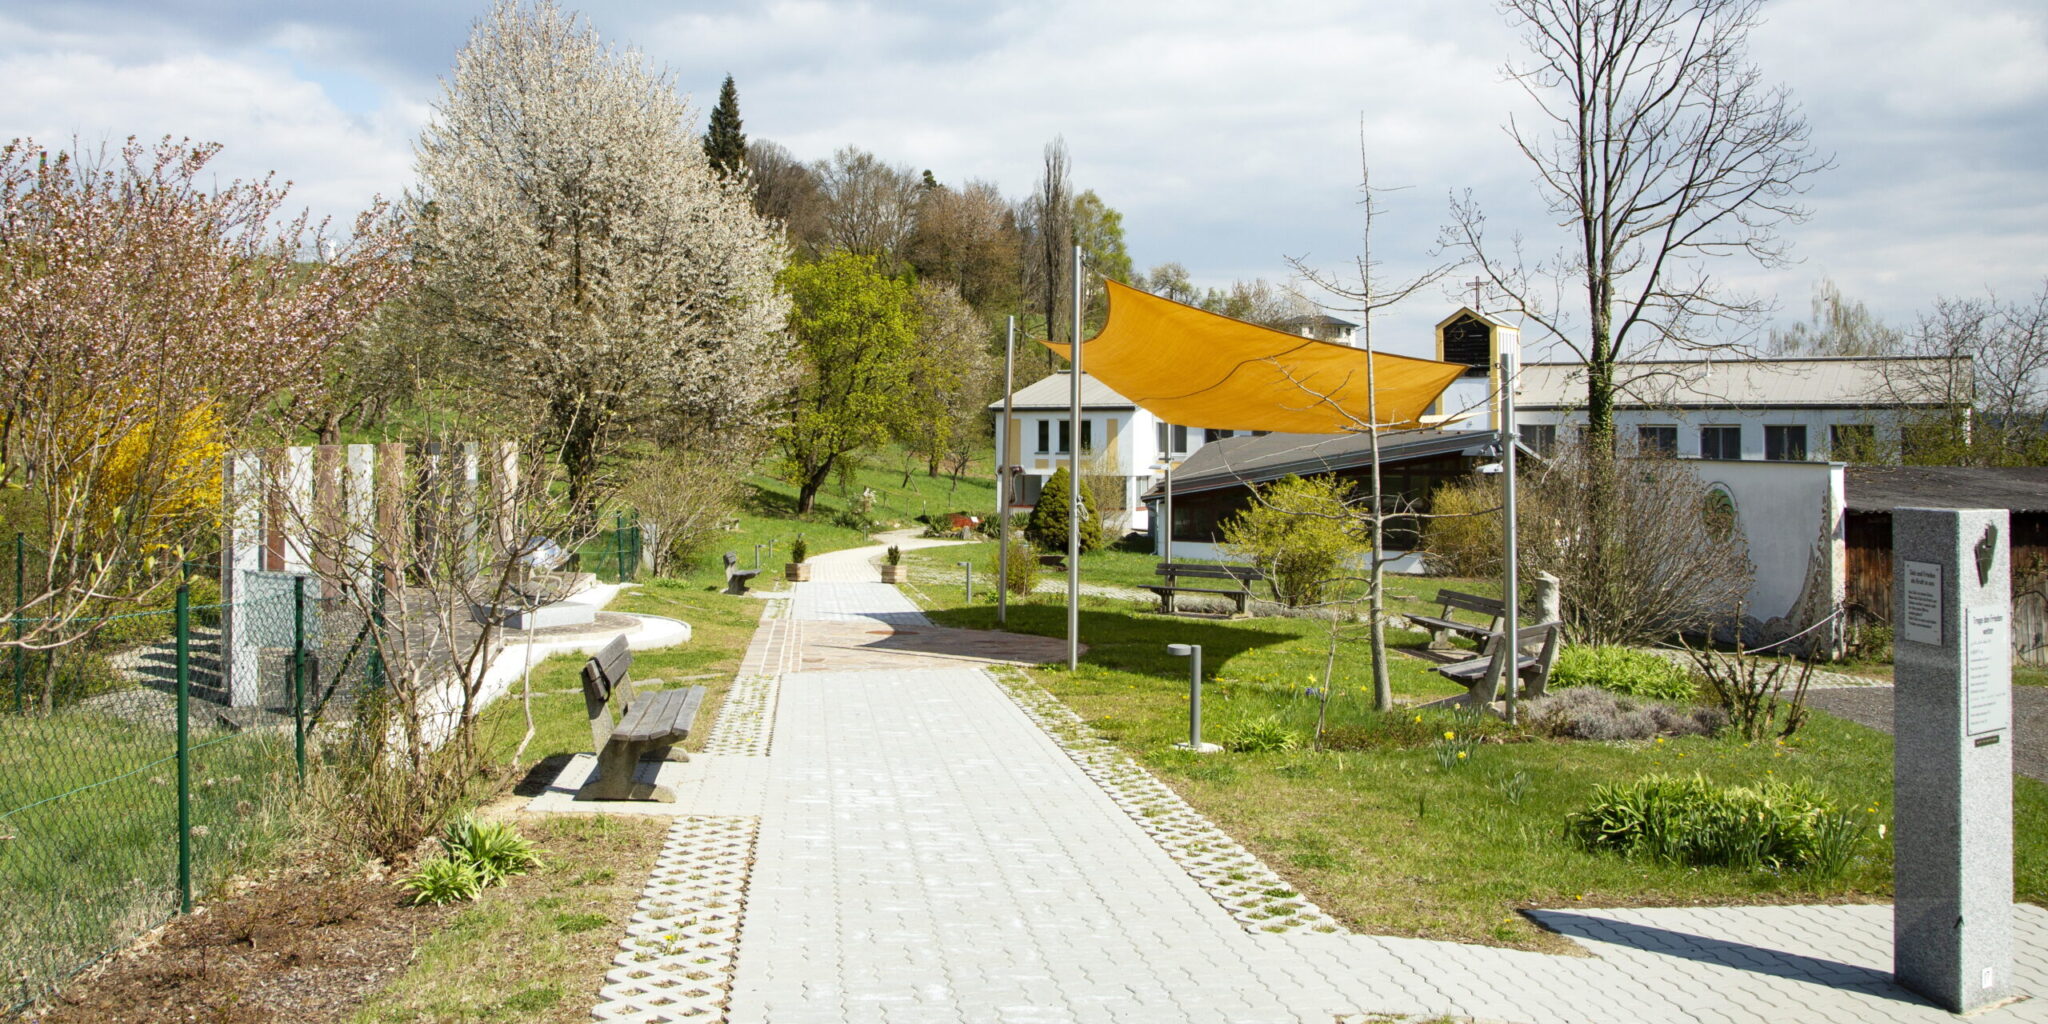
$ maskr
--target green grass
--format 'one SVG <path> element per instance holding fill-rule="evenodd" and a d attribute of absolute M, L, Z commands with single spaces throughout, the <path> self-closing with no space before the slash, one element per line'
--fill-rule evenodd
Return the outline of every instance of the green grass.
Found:
<path fill-rule="evenodd" d="M 171 916 L 177 908 L 177 769 L 172 729 L 138 724 L 83 708 L 68 708 L 47 717 L 0 715 L 0 893 L 0 949 L 9 950 L 13 969 L 31 992 L 57 981 Z M 195 899 L 202 899 L 225 878 L 250 867 L 287 840 L 297 789 L 290 734 L 261 731 L 237 734 L 194 727 L 190 775 Z M 0 1005 L 25 991 L 17 987 Z"/>
<path fill-rule="evenodd" d="M 525 819 L 519 827 L 538 847 L 544 859 L 541 868 L 486 891 L 419 947 L 415 960 L 402 974 L 368 999 L 350 1019 L 355 1024 L 396 1024 L 498 1021 L 545 1022 L 587 1021 L 598 987 L 664 833 L 666 821 L 630 817 L 550 816 Z"/>
<path fill-rule="evenodd" d="M 661 615 L 689 622 L 694 633 L 690 642 L 665 649 L 634 652 L 633 674 L 637 684 L 651 681 L 676 685 L 701 685 L 709 689 L 686 749 L 699 750 L 741 660 L 765 604 L 759 599 L 706 592 L 702 586 L 683 581 L 657 580 L 629 590 L 608 606 L 608 610 Z M 592 740 L 580 686 L 580 669 L 587 655 L 559 654 L 534 664 L 532 677 L 535 736 L 524 757 L 528 764 L 553 756 L 590 752 Z M 520 689 L 516 684 L 512 692 L 484 712 L 480 724 L 487 759 L 496 764 L 508 760 L 525 730 Z"/>
<path fill-rule="evenodd" d="M 1304 691 L 1322 671 L 1326 635 L 1320 623 L 1284 619 L 1212 620 L 1160 617 L 1114 601 L 1085 601 L 1080 633 L 1090 648 L 1076 673 L 1057 666 L 1034 670 L 1032 676 L 1333 914 L 1364 931 L 1552 950 L 1564 945 L 1515 911 L 1533 906 L 1735 904 L 1885 899 L 1890 895 L 1890 849 L 1875 828 L 1891 825 L 1891 738 L 1820 713 L 1785 746 L 1699 738 L 1620 743 L 1566 742 L 1517 735 L 1494 723 L 1464 761 L 1440 762 L 1432 741 L 1447 731 L 1472 736 L 1473 722 L 1447 712 L 1372 712 L 1362 643 L 1347 641 L 1340 651 L 1328 722 L 1349 749 L 1308 751 L 1318 701 Z M 1660 772 L 1701 774 L 1722 783 L 1808 779 L 1828 787 L 1840 804 L 1871 822 L 1863 855 L 1839 878 L 1669 866 L 1586 852 L 1563 836 L 1563 816 L 1590 803 L 1594 786 Z M 1202 643 L 1205 649 L 1205 739 L 1227 741 L 1235 725 L 1272 716 L 1300 737 L 1304 750 L 1195 756 L 1172 747 L 1186 737 L 1186 662 L 1164 652 L 1169 642 Z M 2015 790 L 2016 893 L 2021 900 L 2048 904 L 2048 788 L 2020 777 Z M 988 629 L 993 611 L 981 602 L 961 608 L 958 587 L 921 586 L 939 622 Z M 1454 691 L 1418 661 L 1396 653 L 1392 665 L 1396 698 L 1410 702 Z M 1036 600 L 1011 606 L 1011 630 L 1063 637 L 1064 607 Z M 1421 636 L 1394 631 L 1392 642 L 1420 642 Z"/>

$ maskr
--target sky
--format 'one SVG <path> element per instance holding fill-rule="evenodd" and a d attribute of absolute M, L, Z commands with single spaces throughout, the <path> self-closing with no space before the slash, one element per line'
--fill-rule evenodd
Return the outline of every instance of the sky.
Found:
<path fill-rule="evenodd" d="M 1289 257 L 1342 274 L 1359 250 L 1358 187 L 1362 147 L 1383 203 L 1372 242 L 1385 281 L 1428 268 L 1453 195 L 1472 194 L 1497 239 L 1519 235 L 1525 252 L 1541 257 L 1568 243 L 1502 126 L 1530 102 L 1502 70 L 1524 56 L 1517 33 L 1487 0 L 1299 0 L 1262 6 L 1222 0 L 840 2 L 832 0 L 652 4 L 605 0 L 575 6 L 607 40 L 638 49 L 704 112 L 726 73 L 735 76 L 746 132 L 816 160 L 850 144 L 950 182 L 984 178 L 1019 198 L 1032 187 L 1047 140 L 1065 138 L 1077 184 L 1123 212 L 1128 248 L 1138 268 L 1179 261 L 1200 285 L 1290 277 Z M 1941 296 L 2025 297 L 2048 281 L 2048 4 L 2021 0 L 1771 0 L 1750 44 L 1766 80 L 1788 87 L 1835 167 L 1810 179 L 1807 220 L 1784 229 L 1797 263 L 1774 271 L 1724 259 L 1711 268 L 1728 285 L 1777 301 L 1781 326 L 1806 317 L 1814 285 L 1825 277 L 1890 323 L 1905 325 Z M 66 147 L 172 135 L 222 143 L 222 177 L 278 176 L 293 183 L 292 202 L 344 220 L 376 194 L 398 196 L 413 179 L 411 146 L 483 4 L 360 0 L 348 4 L 193 0 L 0 0 L 0 135 Z M 1471 295 L 1432 288 L 1374 320 L 1382 346 L 1425 355 L 1432 325 Z"/>

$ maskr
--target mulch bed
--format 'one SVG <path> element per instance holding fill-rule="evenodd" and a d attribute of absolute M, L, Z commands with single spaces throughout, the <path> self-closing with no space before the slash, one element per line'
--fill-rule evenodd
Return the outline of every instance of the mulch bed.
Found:
<path fill-rule="evenodd" d="M 312 868 L 252 888 L 173 922 L 149 939 L 87 971 L 26 1017 L 37 1024 L 144 1024 L 193 1021 L 228 1024 L 290 1021 L 305 1024 L 345 1020 L 368 994 L 385 985 L 411 962 L 416 946 L 442 924 L 455 908 L 406 906 L 403 893 L 391 879 Z"/>

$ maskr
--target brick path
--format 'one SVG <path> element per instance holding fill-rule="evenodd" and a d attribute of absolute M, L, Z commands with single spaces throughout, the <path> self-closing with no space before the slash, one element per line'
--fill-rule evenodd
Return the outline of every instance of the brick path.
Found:
<path fill-rule="evenodd" d="M 1549 911 L 1536 916 L 1585 945 L 1592 957 L 1561 957 L 1440 942 L 1301 930 L 1270 934 L 1240 920 L 1096 781 L 984 668 L 955 662 L 908 669 L 899 650 L 876 651 L 873 665 L 844 650 L 826 671 L 803 670 L 811 630 L 858 628 L 858 636 L 932 628 L 896 588 L 874 583 L 863 552 L 815 558 L 814 582 L 797 586 L 785 615 L 764 625 L 748 667 L 779 673 L 772 724 L 767 756 L 700 755 L 706 785 L 679 787 L 679 832 L 737 815 L 758 824 L 732 973 L 725 1019 L 736 1022 L 1318 1022 L 1364 1020 L 1367 1013 L 1444 1014 L 1511 1022 L 1939 1021 L 1953 1019 L 1889 984 L 1889 907 L 1871 906 Z M 2019 907 L 2020 989 L 2048 993 L 2048 911 Z M 2048 1000 L 2029 1000 L 1973 1018 L 1986 1021 L 2048 1021 Z M 705 1019 L 656 1009 L 603 1013 L 607 1020 Z M 1095 778 L 1109 779 L 1093 746 Z"/>

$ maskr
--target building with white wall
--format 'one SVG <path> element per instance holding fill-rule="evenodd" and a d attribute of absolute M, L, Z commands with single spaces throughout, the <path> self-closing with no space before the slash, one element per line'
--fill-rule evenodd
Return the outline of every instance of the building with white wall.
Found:
<path fill-rule="evenodd" d="M 1946 358 L 1869 357 L 1787 358 L 1783 359 L 1648 361 L 1619 364 L 1614 420 L 1619 445 L 1642 453 L 1663 452 L 1687 458 L 1783 461 L 1872 461 L 1876 452 L 1912 451 L 1916 429 L 1925 423 L 1968 413 L 1947 396 L 1958 392 L 1946 385 L 1956 373 L 1968 373 Z M 1516 395 L 1516 422 L 1525 440 L 1540 452 L 1571 438 L 1585 426 L 1586 367 L 1580 363 L 1533 363 L 1521 368 Z"/>
<path fill-rule="evenodd" d="M 1161 478 L 1153 466 L 1168 458 L 1177 463 L 1216 440 L 1253 432 L 1194 428 L 1166 423 L 1084 372 L 1082 376 L 1082 418 L 1079 442 L 1082 475 L 1114 478 L 1121 499 L 1108 510 L 1108 518 L 1125 532 L 1149 529 L 1146 506 L 1138 499 Z M 1012 418 L 1005 423 L 1002 401 L 991 403 L 997 451 L 1017 482 L 1009 497 L 1013 514 L 1026 513 L 1035 505 L 1046 481 L 1068 462 L 1073 442 L 1069 418 L 1071 377 L 1064 369 L 1025 387 L 1012 396 Z"/>

